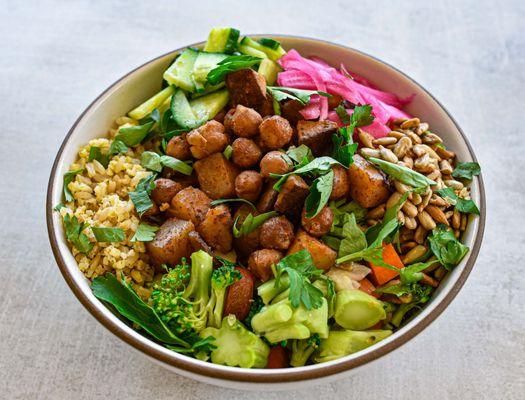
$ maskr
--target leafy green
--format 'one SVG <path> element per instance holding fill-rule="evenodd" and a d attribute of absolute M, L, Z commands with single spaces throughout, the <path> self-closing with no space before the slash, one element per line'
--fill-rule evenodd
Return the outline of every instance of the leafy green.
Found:
<path fill-rule="evenodd" d="M 251 209 L 257 210 L 256 206 L 251 202 L 248 200 L 241 198 L 233 198 L 229 199 L 219 199 L 211 201 L 210 205 L 214 206 L 226 203 L 238 202 L 242 202 L 251 206 L 253 208 Z"/>
<path fill-rule="evenodd" d="M 233 149 L 231 145 L 228 145 L 223 152 L 224 157 L 228 160 L 230 159 L 232 155 Z"/>
<path fill-rule="evenodd" d="M 123 280 L 120 282 L 112 273 L 108 273 L 104 276 L 99 276 L 93 279 L 92 286 L 93 293 L 96 297 L 113 305 L 121 315 L 138 325 L 155 338 L 164 343 L 173 344 L 188 348 L 189 344 L 174 334 L 162 321 L 155 311 L 143 301 L 140 298 L 128 284 Z"/>
<path fill-rule="evenodd" d="M 299 147 L 292 146 L 286 151 L 286 155 L 297 165 L 300 167 L 305 165 L 312 161 L 314 158 L 313 154 L 311 150 L 307 145 L 301 144 Z"/>
<path fill-rule="evenodd" d="M 89 226 L 85 223 L 81 224 L 78 220 L 76 216 L 71 217 L 69 214 L 65 214 L 63 219 L 65 231 L 66 239 L 73 244 L 78 251 L 82 253 L 87 254 L 93 249 L 94 244 L 90 242 L 88 236 L 82 232 Z"/>
<path fill-rule="evenodd" d="M 63 184 L 63 188 L 64 196 L 66 202 L 70 202 L 74 200 L 74 199 L 68 187 L 68 184 L 72 182 L 77 174 L 83 172 L 83 169 L 76 169 L 78 170 L 69 171 L 64 174 Z"/>
<path fill-rule="evenodd" d="M 329 205 L 332 210 L 334 214 L 334 225 L 339 225 L 343 223 L 342 218 L 347 214 L 354 214 L 355 218 L 357 222 L 361 222 L 365 220 L 367 212 L 367 210 L 354 201 L 347 202 L 347 199 L 341 199 L 339 200 L 334 200 L 329 203 Z"/>
<path fill-rule="evenodd" d="M 108 154 L 103 154 L 101 151 L 100 147 L 92 146 L 91 145 L 89 153 L 88 160 L 89 161 L 97 160 L 100 164 L 104 166 L 104 168 L 107 168 L 110 158 Z"/>
<path fill-rule="evenodd" d="M 480 165 L 476 162 L 465 162 L 463 163 L 458 163 L 456 167 L 452 173 L 452 176 L 456 178 L 462 178 L 471 180 L 475 176 L 480 175 L 481 171 Z"/>
<path fill-rule="evenodd" d="M 193 168 L 188 164 L 171 156 L 163 155 L 161 156 L 160 157 L 160 161 L 163 166 L 174 170 L 188 176 L 192 174 Z"/>
<path fill-rule="evenodd" d="M 125 240 L 125 236 L 124 232 L 121 228 L 101 227 L 90 227 L 93 233 L 97 242 L 121 242 Z"/>
<path fill-rule="evenodd" d="M 155 174 L 151 174 L 151 175 L 147 177 L 140 180 L 133 192 L 128 192 L 129 196 L 133 203 L 139 216 L 143 214 L 153 206 L 153 202 L 151 200 L 149 196 L 151 192 L 155 187 L 154 180 L 156 176 Z"/>
<path fill-rule="evenodd" d="M 343 238 L 340 243 L 338 254 L 339 258 L 343 257 L 347 255 L 356 253 L 363 250 L 367 247 L 367 242 L 366 237 L 364 233 L 357 224 L 355 214 L 347 214 L 348 216 L 342 228 L 342 232 Z"/>
<path fill-rule="evenodd" d="M 108 152 L 109 156 L 117 154 L 126 153 L 128 150 L 128 148 L 124 142 L 120 140 L 116 139 L 111 142 Z"/>
<path fill-rule="evenodd" d="M 420 262 L 409 265 L 406 266 L 399 271 L 400 279 L 403 284 L 409 284 L 413 283 L 418 282 L 423 278 L 422 272 L 434 264 L 438 262 L 438 260 L 433 260 L 428 262 Z"/>
<path fill-rule="evenodd" d="M 290 175 L 303 175 L 307 174 L 312 175 L 321 175 L 331 170 L 331 166 L 336 164 L 340 164 L 338 161 L 330 157 L 324 156 L 313 159 L 312 161 L 305 165 L 300 166 L 295 170 L 285 174 L 277 174 L 271 173 L 269 177 L 275 178 L 279 178 L 277 182 L 273 186 L 275 190 L 279 191 L 282 186 Z"/>
<path fill-rule="evenodd" d="M 139 241 L 142 242 L 146 242 L 151 241 L 153 240 L 155 236 L 155 232 L 159 229 L 159 227 L 141 222 L 138 226 L 136 231 L 131 239 L 131 242 Z"/>
<path fill-rule="evenodd" d="M 405 202 L 409 196 L 410 192 L 406 191 L 403 195 L 398 201 L 398 202 L 391 207 L 386 210 L 381 223 L 375 225 L 370 227 L 366 232 L 367 243 L 372 243 L 377 237 L 382 228 L 386 225 L 389 221 L 397 219 L 397 215 L 402 206 Z"/>
<path fill-rule="evenodd" d="M 282 274 L 286 272 L 290 281 L 290 285 L 289 300 L 294 308 L 298 308 L 302 303 L 307 310 L 321 307 L 323 303 L 323 294 L 321 290 L 316 287 L 311 283 L 310 278 L 320 276 L 323 271 L 315 267 L 311 255 L 305 248 L 297 252 L 289 255 L 280 260 L 276 267 L 277 272 L 275 282 L 275 287 L 279 286 L 280 281 Z"/>
<path fill-rule="evenodd" d="M 404 166 L 403 166 L 379 159 L 372 157 L 367 159 L 377 166 L 384 172 L 399 181 L 415 188 L 422 188 L 431 185 L 436 185 L 436 182 L 417 172 Z"/>
<path fill-rule="evenodd" d="M 334 174 L 333 170 L 329 170 L 326 174 L 322 175 L 314 180 L 310 188 L 310 192 L 305 200 L 306 216 L 308 218 L 313 218 L 324 208 L 328 201 L 332 191 Z"/>
<path fill-rule="evenodd" d="M 260 63 L 262 59 L 260 58 L 247 55 L 233 55 L 227 57 L 218 63 L 216 68 L 212 69 L 207 76 L 207 80 L 209 84 L 214 85 L 218 84 L 224 80 L 227 74 L 242 69 L 250 68 Z"/>
<path fill-rule="evenodd" d="M 450 270 L 459 263 L 468 252 L 469 248 L 457 240 L 451 230 L 446 226 L 442 224 L 439 224 L 432 232 L 428 238 L 431 250 L 444 267 Z"/>
<path fill-rule="evenodd" d="M 459 211 L 465 213 L 470 213 L 480 215 L 480 211 L 474 202 L 470 199 L 464 199 L 456 195 L 456 194 L 453 188 L 445 188 L 436 191 L 442 198 L 446 200 L 451 204 L 455 206 L 454 208 Z"/>
<path fill-rule="evenodd" d="M 157 172 L 161 172 L 163 167 L 167 167 L 186 175 L 191 175 L 193 168 L 188 164 L 171 156 L 163 155 L 162 156 L 154 152 L 150 151 L 144 151 L 141 156 L 141 165 L 145 168 Z"/>
<path fill-rule="evenodd" d="M 141 143 L 148 134 L 155 122 L 151 121 L 142 125 L 130 126 L 120 128 L 116 136 L 115 135 L 115 140 L 118 140 L 122 142 L 127 146 L 131 147 L 136 146 Z"/>
<path fill-rule="evenodd" d="M 58 212 L 63 208 L 66 206 L 62 203 L 60 203 L 56 205 L 53 209 L 53 210 Z"/>
<path fill-rule="evenodd" d="M 260 226 L 267 220 L 279 214 L 275 211 L 271 211 L 266 213 L 261 214 L 254 217 L 251 213 L 247 215 L 240 228 L 241 229 L 237 228 L 237 223 L 240 216 L 237 217 L 233 225 L 233 234 L 235 238 L 247 235 L 255 230 Z"/>
<path fill-rule="evenodd" d="M 333 97 L 328 93 L 324 92 L 315 90 L 307 90 L 285 87 L 271 86 L 267 86 L 267 91 L 272 95 L 273 99 L 279 102 L 288 99 L 295 100 L 299 102 L 303 105 L 307 105 L 310 101 L 311 95 L 320 95 L 326 97 Z"/>
<path fill-rule="evenodd" d="M 249 312 L 247 316 L 244 320 L 243 322 L 246 327 L 251 330 L 253 330 L 251 326 L 251 322 L 253 317 L 258 313 L 259 313 L 264 306 L 264 304 L 261 298 L 262 297 L 256 296 L 253 300 L 251 304 Z"/>
<path fill-rule="evenodd" d="M 150 151 L 144 151 L 141 155 L 140 163 L 144 168 L 157 172 L 161 172 L 162 170 L 162 165 L 160 161 L 160 155 L 154 152 Z"/>

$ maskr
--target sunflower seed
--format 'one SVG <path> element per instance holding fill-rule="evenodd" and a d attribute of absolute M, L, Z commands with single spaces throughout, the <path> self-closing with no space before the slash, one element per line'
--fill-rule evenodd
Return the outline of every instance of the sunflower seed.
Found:
<path fill-rule="evenodd" d="M 394 137 L 398 139 L 398 140 L 406 136 L 405 135 L 405 134 L 401 132 L 395 130 L 391 130 L 387 135 L 390 137 Z"/>
<path fill-rule="evenodd" d="M 369 211 L 366 215 L 366 218 L 369 219 L 379 219 L 383 217 L 385 213 L 385 208 L 386 210 L 385 204 L 382 204 L 378 206 Z"/>
<path fill-rule="evenodd" d="M 398 192 L 394 192 L 389 198 L 386 203 L 386 207 L 387 209 L 392 207 L 401 199 L 402 195 L 402 194 Z"/>
<path fill-rule="evenodd" d="M 409 129 L 414 128 L 419 126 L 421 122 L 420 122 L 419 118 L 412 118 L 405 121 L 401 124 L 401 128 L 404 129 Z"/>
<path fill-rule="evenodd" d="M 380 145 L 379 148 L 380 153 L 382 158 L 386 161 L 393 163 L 397 163 L 398 161 L 398 157 L 390 150 Z"/>
<path fill-rule="evenodd" d="M 440 146 L 433 146 L 433 148 L 438 155 L 443 159 L 447 159 L 447 160 L 451 159 L 455 157 L 455 153 L 444 148 Z"/>
<path fill-rule="evenodd" d="M 366 132 L 358 128 L 358 136 L 361 143 L 362 143 L 364 147 L 370 148 L 374 148 L 373 143 L 373 136 Z"/>
<path fill-rule="evenodd" d="M 371 148 L 363 147 L 359 151 L 362 156 L 366 158 L 370 157 L 379 158 L 381 157 L 379 150 Z"/>
<path fill-rule="evenodd" d="M 407 200 L 403 205 L 402 208 L 403 212 L 410 217 L 416 217 L 418 213 L 417 207 L 411 202 Z"/>
<path fill-rule="evenodd" d="M 448 226 L 450 224 L 449 223 L 445 214 L 441 209 L 436 206 L 432 205 L 428 205 L 425 209 L 425 210 L 436 222 L 444 224 Z"/>
<path fill-rule="evenodd" d="M 434 229 L 436 227 L 436 223 L 430 215 L 430 214 L 423 210 L 417 216 L 418 219 L 421 224 L 425 229 L 430 230 Z"/>
<path fill-rule="evenodd" d="M 426 132 L 427 132 L 429 128 L 429 124 L 424 122 L 422 123 L 420 123 L 416 130 L 416 134 L 421 135 Z"/>
<path fill-rule="evenodd" d="M 416 219 L 407 215 L 405 215 L 405 225 L 408 229 L 413 230 L 415 230 L 416 229 L 418 225 Z"/>
<path fill-rule="evenodd" d="M 458 210 L 454 210 L 453 212 L 452 219 L 452 227 L 457 230 L 458 229 L 460 228 L 461 222 L 461 214 Z"/>
<path fill-rule="evenodd" d="M 444 175 L 448 175 L 452 174 L 453 170 L 453 169 L 449 161 L 447 160 L 441 160 L 439 164 L 440 170 Z"/>
<path fill-rule="evenodd" d="M 397 138 L 389 136 L 385 136 L 387 137 L 384 137 L 376 139 L 373 140 L 373 144 L 376 145 L 388 145 L 393 144 L 397 142 Z"/>
<path fill-rule="evenodd" d="M 399 158 L 403 158 L 408 150 L 412 145 L 412 143 L 411 139 L 405 136 L 401 138 L 400 138 L 398 142 L 396 144 L 394 148 L 394 154 Z"/>
<path fill-rule="evenodd" d="M 402 257 L 403 264 L 406 265 L 414 263 L 415 261 L 421 257 L 427 252 L 427 248 L 426 247 L 421 245 L 418 245 L 413 248 L 406 254 Z"/>
<path fill-rule="evenodd" d="M 435 134 L 430 132 L 426 132 L 422 137 L 422 139 L 423 143 L 428 144 L 437 144 L 442 143 L 442 139 L 438 136 Z"/>
<path fill-rule="evenodd" d="M 459 190 L 463 189 L 464 185 L 460 182 L 456 180 L 445 180 L 444 182 L 446 186 L 450 187 L 456 190 Z"/>
<path fill-rule="evenodd" d="M 414 234 L 414 240 L 419 244 L 423 244 L 425 241 L 428 231 L 421 225 L 419 225 L 416 230 Z"/>

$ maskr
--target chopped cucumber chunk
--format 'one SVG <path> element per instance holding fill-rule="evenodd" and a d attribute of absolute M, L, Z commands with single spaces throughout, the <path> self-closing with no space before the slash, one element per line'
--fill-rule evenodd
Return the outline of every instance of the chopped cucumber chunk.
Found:
<path fill-rule="evenodd" d="M 229 56 L 225 54 L 219 53 L 200 52 L 197 57 L 193 66 L 192 74 L 194 81 L 198 83 L 203 86 L 206 81 L 207 76 L 210 70 L 214 69 L 217 65 L 217 64 Z"/>
<path fill-rule="evenodd" d="M 194 65 L 199 53 L 197 49 L 186 48 L 175 61 L 164 73 L 163 77 L 169 84 L 174 85 L 190 92 L 195 92 L 195 87 L 194 82 L 192 77 L 192 73 Z"/>
<path fill-rule="evenodd" d="M 168 86 L 140 105 L 128 113 L 129 116 L 134 119 L 139 120 L 145 117 L 151 113 L 155 108 L 159 108 L 175 91 L 172 86 Z"/>
<path fill-rule="evenodd" d="M 262 51 L 256 49 L 250 46 L 240 44 L 238 47 L 239 52 L 246 55 L 249 55 L 260 58 L 268 58 L 268 56 Z"/>
<path fill-rule="evenodd" d="M 191 129 L 195 127 L 196 118 L 190 105 L 183 91 L 178 89 L 172 96 L 171 104 L 171 108 L 172 116 L 176 123 L 183 128 Z"/>
<path fill-rule="evenodd" d="M 221 52 L 230 54 L 234 52 L 236 49 L 240 33 L 239 30 L 232 28 L 213 28 L 209 34 L 208 39 L 204 48 L 204 51 L 209 52 Z"/>
<path fill-rule="evenodd" d="M 186 129 L 193 129 L 203 124 L 214 117 L 221 110 L 226 106 L 229 100 L 228 90 L 224 89 L 197 98 L 189 101 L 182 90 L 177 90 L 172 97 L 171 106 L 171 110 L 173 118 L 180 127 Z"/>
<path fill-rule="evenodd" d="M 263 46 L 267 47 L 273 50 L 278 50 L 281 45 L 280 42 L 277 41 L 273 39 L 267 38 L 261 38 L 258 42 Z"/>
<path fill-rule="evenodd" d="M 277 75 L 281 70 L 277 63 L 265 57 L 261 62 L 258 69 L 258 73 L 262 75 L 266 80 L 267 85 L 271 86 L 274 85 L 277 79 Z"/>
<path fill-rule="evenodd" d="M 248 37 L 244 37 L 240 42 L 239 51 L 243 52 L 240 48 L 248 47 L 258 51 L 265 54 L 269 58 L 274 61 L 275 61 L 282 57 L 286 53 L 284 49 L 280 45 L 275 49 L 266 46 Z M 271 40 L 270 38 L 265 40 Z M 249 54 L 252 55 L 254 54 Z"/>

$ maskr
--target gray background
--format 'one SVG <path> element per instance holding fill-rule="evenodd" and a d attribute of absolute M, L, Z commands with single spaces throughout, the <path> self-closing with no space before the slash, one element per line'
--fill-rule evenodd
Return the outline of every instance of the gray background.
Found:
<path fill-rule="evenodd" d="M 522 175 L 524 168 L 523 108 L 525 104 L 525 1 L 433 1 L 429 2 L 289 1 L 226 2 L 205 0 L 184 2 L 172 1 L 0 1 L 0 106 L 2 118 L 0 133 L 0 266 L 0 399 L 85 399 L 124 398 L 128 399 L 253 398 L 254 394 L 212 387 L 174 375 L 131 351 L 91 318 L 65 285 L 49 249 L 44 216 L 45 191 L 51 163 L 65 134 L 82 110 L 106 87 L 129 70 L 162 53 L 205 38 L 211 26 L 236 26 L 243 32 L 272 32 L 313 36 L 349 45 L 370 53 L 400 68 L 428 88 L 447 106 L 468 135 L 483 168 L 488 198 L 487 229 L 479 259 L 466 285 L 447 311 L 419 336 L 392 355 L 351 378 L 331 384 L 295 392 L 257 394 L 256 398 L 281 399 L 357 398 L 361 399 L 416 398 L 439 399 L 446 398 L 501 399 L 522 398 L 525 391 L 524 253 L 525 207 Z"/>

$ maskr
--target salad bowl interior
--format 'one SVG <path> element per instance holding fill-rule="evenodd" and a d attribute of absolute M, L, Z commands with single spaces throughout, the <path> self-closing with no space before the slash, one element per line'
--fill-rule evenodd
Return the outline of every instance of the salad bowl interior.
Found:
<path fill-rule="evenodd" d="M 109 330 L 132 347 L 158 363 L 182 375 L 209 383 L 230 387 L 254 389 L 270 389 L 289 388 L 306 382 L 315 384 L 345 376 L 398 348 L 424 329 L 443 311 L 456 295 L 466 280 L 478 254 L 484 230 L 485 204 L 482 176 L 475 177 L 471 186 L 471 197 L 480 208 L 481 216 L 471 216 L 469 223 L 462 240 L 471 250 L 466 257 L 451 272 L 437 289 L 428 305 L 418 315 L 388 338 L 362 351 L 334 361 L 302 367 L 275 370 L 267 369 L 252 370 L 222 366 L 201 361 L 173 352 L 141 335 L 115 315 L 93 295 L 88 281 L 79 269 L 65 239 L 60 216 L 52 211 L 53 206 L 61 202 L 63 177 L 70 164 L 74 162 L 79 147 L 85 144 L 90 140 L 104 135 L 117 117 L 121 116 L 160 90 L 162 74 L 180 50 L 176 50 L 148 62 L 132 71 L 109 87 L 82 113 L 65 138 L 54 163 L 49 182 L 46 208 L 48 229 L 51 245 L 60 270 L 72 291 L 88 311 Z M 410 78 L 395 68 L 371 56 L 347 47 L 314 39 L 274 35 L 263 35 L 280 41 L 285 49 L 295 49 L 305 57 L 314 56 L 324 59 L 333 66 L 345 65 L 351 70 L 375 83 L 380 89 L 395 93 L 403 97 L 415 94 L 414 100 L 404 110 L 429 123 L 433 131 L 438 132 L 448 147 L 455 151 L 460 161 L 477 161 L 465 135 L 444 107 L 426 90 Z"/>

